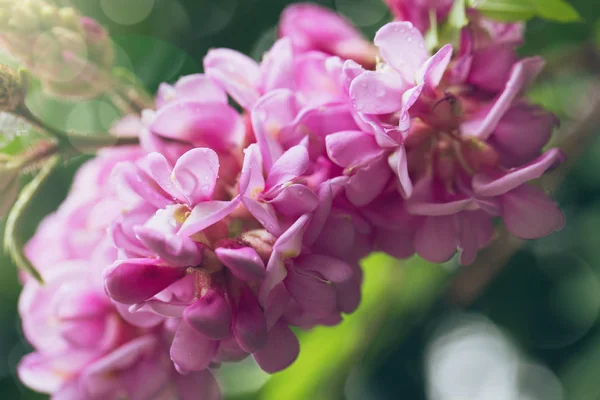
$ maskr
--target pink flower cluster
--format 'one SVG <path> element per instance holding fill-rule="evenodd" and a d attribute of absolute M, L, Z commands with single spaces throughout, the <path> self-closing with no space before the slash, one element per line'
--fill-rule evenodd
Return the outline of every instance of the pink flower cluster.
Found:
<path fill-rule="evenodd" d="M 47 283 L 43 287 L 28 279 L 20 302 L 25 334 L 37 351 L 24 359 L 19 370 L 22 380 L 32 388 L 54 394 L 55 399 L 218 399 L 218 388 L 208 368 L 252 355 L 262 369 L 271 373 L 288 367 L 296 358 L 300 347 L 292 328 L 337 324 L 360 304 L 361 258 L 377 250 L 403 259 L 416 253 L 433 262 L 447 262 L 458 250 L 462 263 L 470 263 L 492 238 L 494 221 L 501 219 L 511 233 L 526 240 L 546 235 L 565 224 L 562 212 L 541 190 L 526 183 L 561 163 L 560 150 L 543 151 L 556 123 L 554 116 L 524 100 L 523 93 L 544 65 L 540 58 L 517 59 L 516 50 L 521 40 L 521 26 L 494 23 L 470 11 L 470 23 L 462 32 L 458 48 L 446 44 L 431 56 L 423 38 L 422 12 L 428 15 L 431 3 L 418 1 L 389 2 L 402 20 L 382 26 L 371 45 L 348 22 L 332 12 L 310 4 L 292 5 L 283 13 L 279 39 L 259 63 L 231 49 L 212 49 L 204 59 L 204 73 L 185 77 L 173 85 L 162 84 L 156 97 L 156 109 L 120 121 L 115 133 L 136 132 L 142 147 L 107 150 L 81 168 L 68 199 L 58 212 L 45 220 L 27 249 Z M 440 2 L 439 18 L 444 18 L 452 1 Z"/>

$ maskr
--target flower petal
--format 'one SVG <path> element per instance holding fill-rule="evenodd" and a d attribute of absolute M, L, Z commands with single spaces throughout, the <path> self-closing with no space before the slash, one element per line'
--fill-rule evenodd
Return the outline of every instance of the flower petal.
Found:
<path fill-rule="evenodd" d="M 172 178 L 181 192 L 185 197 L 189 205 L 193 206 L 200 202 L 211 200 L 219 171 L 219 159 L 217 154 L 212 150 L 208 148 L 197 148 L 189 151 L 179 158 L 173 170 Z"/>
<path fill-rule="evenodd" d="M 396 70 L 402 74 L 406 81 L 411 83 L 415 81 L 417 72 L 421 66 L 429 57 L 429 55 L 422 35 L 417 28 L 413 26 L 410 22 L 393 22 L 385 25 L 379 29 L 374 38 L 374 43 L 380 50 L 383 60 Z"/>
<path fill-rule="evenodd" d="M 565 221 L 564 215 L 556 204 L 540 189 L 527 185 L 523 185 L 518 188 L 502 196 L 503 213 L 502 216 L 507 229 L 511 233 L 516 236 L 523 239 L 534 239 L 546 236 L 556 230 L 560 230 L 564 227 Z"/>
<path fill-rule="evenodd" d="M 437 88 L 451 60 L 453 51 L 452 46 L 453 45 L 447 44 L 440 49 L 437 53 L 425 62 L 417 74 L 417 82 L 425 84 L 425 89 L 431 93 Z"/>
<path fill-rule="evenodd" d="M 280 214 L 287 216 L 296 217 L 314 211 L 317 207 L 319 203 L 318 196 L 310 189 L 306 186 L 301 184 L 292 184 L 292 185 L 284 187 L 278 195 L 272 200 L 270 202 L 277 210 Z"/>
<path fill-rule="evenodd" d="M 398 178 L 398 189 L 403 198 L 407 199 L 412 196 L 413 188 L 412 182 L 409 176 L 408 169 L 407 161 L 406 150 L 404 146 L 399 146 L 395 152 L 391 154 L 388 160 L 390 166 Z"/>
<path fill-rule="evenodd" d="M 230 201 L 210 201 L 197 204 L 193 209 L 191 213 L 179 230 L 178 235 L 185 236 L 190 236 L 201 231 L 214 224 L 226 217 L 235 210 L 239 203 L 239 195 Z"/>
<path fill-rule="evenodd" d="M 207 368 L 210 364 L 218 349 L 218 341 L 210 340 L 190 326 L 183 319 L 177 329 L 170 350 L 170 356 L 179 372 L 186 373 L 190 371 L 201 371 Z"/>
<path fill-rule="evenodd" d="M 380 194 L 387 184 L 392 176 L 392 172 L 389 167 L 385 157 L 378 157 L 362 167 L 356 169 L 355 173 L 350 178 L 345 187 L 345 193 L 351 203 L 357 206 L 363 206 L 371 202 Z"/>
<path fill-rule="evenodd" d="M 266 188 L 267 190 L 290 181 L 297 177 L 301 176 L 306 170 L 309 164 L 309 156 L 306 147 L 302 145 L 297 145 L 284 152 L 274 163 L 269 170 L 266 182 Z"/>
<path fill-rule="evenodd" d="M 207 337 L 215 340 L 227 337 L 230 333 L 232 318 L 231 310 L 229 305 L 223 294 L 214 290 L 210 290 L 205 294 L 185 309 L 183 316 L 188 325 L 192 327 Z"/>
<path fill-rule="evenodd" d="M 174 267 L 180 267 L 195 266 L 200 264 L 202 259 L 202 254 L 201 250 L 195 242 L 188 237 L 184 237 L 159 231 L 142 226 L 137 226 L 135 229 L 136 236 L 147 248 L 151 250 L 163 260 Z"/>
<path fill-rule="evenodd" d="M 184 277 L 186 273 L 184 268 L 177 268 L 169 266 L 159 265 L 160 260 L 152 259 L 130 259 L 132 260 L 117 261 L 104 272 L 104 283 L 106 291 L 112 299 L 118 302 L 126 304 L 132 304 L 139 303 L 148 299 L 166 288 L 178 280 Z"/>
<path fill-rule="evenodd" d="M 353 167 L 361 165 L 366 162 L 381 155 L 384 151 L 378 145 L 372 135 L 359 131 L 344 131 L 331 134 L 325 137 L 326 143 L 327 153 L 329 157 L 333 162 L 342 167 Z"/>
<path fill-rule="evenodd" d="M 218 247 L 215 251 L 217 257 L 236 277 L 244 281 L 260 281 L 266 276 L 265 267 L 264 263 L 256 251 L 252 247 L 230 248 Z"/>
<path fill-rule="evenodd" d="M 205 400 L 220 400 L 222 399 L 220 387 L 210 370 L 204 370 L 183 375 L 179 374 L 175 375 L 175 380 L 177 391 L 177 399 L 182 400 L 196 400 L 200 399 Z"/>
<path fill-rule="evenodd" d="M 256 297 L 248 287 L 244 286 L 241 291 L 233 326 L 233 332 L 238 343 L 243 350 L 249 353 L 253 353 L 265 346 L 268 336 L 267 327 L 265 317 Z"/>
<path fill-rule="evenodd" d="M 395 112 L 401 108 L 402 102 L 402 95 L 411 85 L 412 81 L 405 81 L 402 76 L 395 70 L 390 68 L 376 71 L 365 71 L 355 78 L 350 85 L 350 95 L 354 107 L 357 111 L 369 114 L 386 114 Z"/>
<path fill-rule="evenodd" d="M 269 331 L 267 342 L 265 347 L 253 354 L 258 364 L 265 372 L 274 373 L 286 368 L 294 362 L 299 353 L 299 343 L 296 337 L 290 328 L 284 323 L 280 321 Z"/>
<path fill-rule="evenodd" d="M 450 216 L 430 217 L 426 218 L 422 226 L 417 231 L 415 239 L 415 247 L 418 254 L 426 260 L 436 263 L 446 262 L 453 256 L 456 251 L 456 240 L 455 215 Z"/>

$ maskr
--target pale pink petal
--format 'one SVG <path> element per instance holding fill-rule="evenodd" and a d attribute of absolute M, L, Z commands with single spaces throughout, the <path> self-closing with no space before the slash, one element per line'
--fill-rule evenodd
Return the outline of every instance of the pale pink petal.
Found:
<path fill-rule="evenodd" d="M 160 153 L 154 152 L 147 155 L 145 160 L 149 176 L 167 193 L 179 200 L 183 202 L 185 198 L 180 189 L 175 184 L 172 179 L 172 170 L 166 158 Z"/>
<path fill-rule="evenodd" d="M 410 22 L 393 22 L 385 25 L 379 29 L 374 38 L 374 43 L 380 50 L 383 60 L 396 70 L 402 74 L 406 81 L 411 83 L 415 81 L 417 72 L 421 66 L 429 57 L 429 55 L 422 35 L 417 28 L 413 26 Z"/>
<path fill-rule="evenodd" d="M 202 259 L 202 254 L 201 250 L 195 242 L 188 237 L 184 237 L 159 231 L 142 226 L 137 226 L 135 229 L 136 236 L 147 248 L 151 250 L 163 260 L 173 267 L 180 267 L 195 266 L 200 264 Z"/>
<path fill-rule="evenodd" d="M 432 93 L 437 87 L 441 81 L 452 57 L 453 50 L 452 45 L 448 44 L 440 49 L 437 53 L 425 62 L 417 74 L 417 82 L 425 85 L 426 90 Z"/>
<path fill-rule="evenodd" d="M 390 69 L 384 69 L 377 71 L 365 71 L 352 81 L 350 88 L 350 95 L 354 107 L 357 111 L 369 114 L 386 114 L 395 112 L 401 108 L 402 104 L 402 96 L 405 91 L 411 87 L 411 81 L 406 82 L 397 71 Z"/>
<path fill-rule="evenodd" d="M 264 94 L 276 89 L 287 89 L 296 90 L 293 51 L 291 42 L 289 38 L 283 38 L 276 41 L 268 52 L 264 56 L 261 65 L 260 89 Z"/>
<path fill-rule="evenodd" d="M 178 80 L 174 87 L 176 91 L 176 98 L 182 100 L 195 100 L 204 102 L 227 103 L 227 95 L 219 85 L 212 79 L 206 75 L 200 74 L 193 74 L 182 77 Z"/>
<path fill-rule="evenodd" d="M 564 215 L 556 204 L 540 189 L 528 185 L 524 185 L 502 196 L 503 213 L 502 215 L 505 225 L 509 232 L 518 237 L 524 239 L 534 239 L 546 236 L 557 230 L 561 230 L 564 227 L 565 219 Z"/>
<path fill-rule="evenodd" d="M 312 218 L 304 236 L 304 241 L 307 246 L 313 245 L 318 238 L 326 222 L 331 210 L 333 199 L 341 190 L 347 181 L 346 177 L 341 177 L 323 182 L 319 187 L 318 192 L 319 204 L 317 208 L 313 213 Z"/>
<path fill-rule="evenodd" d="M 191 236 L 199 232 L 216 223 L 226 217 L 235 210 L 239 203 L 239 195 L 230 201 L 210 201 L 198 204 L 193 208 L 191 213 L 179 230 L 178 234 L 182 236 Z"/>
<path fill-rule="evenodd" d="M 119 194 L 135 193 L 141 198 L 158 208 L 163 208 L 172 202 L 168 195 L 161 189 L 155 185 L 153 180 L 140 168 L 135 164 L 131 162 L 121 162 L 114 167 L 111 179 L 117 189 Z"/>
<path fill-rule="evenodd" d="M 398 178 L 398 190 L 402 196 L 402 197 L 406 199 L 411 197 L 413 192 L 413 187 L 412 182 L 409 176 L 407 163 L 406 150 L 404 146 L 399 146 L 395 152 L 391 154 L 388 160 L 390 166 L 395 173 Z"/>
<path fill-rule="evenodd" d="M 279 322 L 272 327 L 269 333 L 266 345 L 260 350 L 253 354 L 258 364 L 265 372 L 274 373 L 286 368 L 294 362 L 298 355 L 299 351 L 299 343 L 296 337 L 289 327 L 284 322 Z"/>
<path fill-rule="evenodd" d="M 196 148 L 185 153 L 177 162 L 173 170 L 173 179 L 177 186 L 185 197 L 189 205 L 194 206 L 200 202 L 210 200 L 212 197 L 219 170 L 219 159 L 217 154 L 212 150 L 208 148 Z"/>
<path fill-rule="evenodd" d="M 473 177 L 473 189 L 477 195 L 490 197 L 504 194 L 516 188 L 529 181 L 541 177 L 546 171 L 554 166 L 564 158 L 564 155 L 560 149 L 553 149 L 548 151 L 533 161 L 519 168 L 512 169 L 498 177 L 491 176 L 484 174 L 478 174 Z"/>
<path fill-rule="evenodd" d="M 159 260 L 153 259 L 133 259 L 124 261 L 117 261 L 104 272 L 104 282 L 106 291 L 112 299 L 118 302 L 126 304 L 133 304 L 138 303 L 150 298 L 178 280 L 184 277 L 186 273 L 184 268 L 178 268 L 167 266 L 159 265 Z"/>
<path fill-rule="evenodd" d="M 383 151 L 377 144 L 373 136 L 360 131 L 342 131 L 326 136 L 327 153 L 330 159 L 338 165 L 345 168 L 358 166 L 381 155 Z"/>
<path fill-rule="evenodd" d="M 205 294 L 184 310 L 184 319 L 188 325 L 192 327 L 207 337 L 213 339 L 222 339 L 228 336 L 230 333 L 232 318 L 231 309 L 223 294 L 214 290 L 210 290 Z"/>
<path fill-rule="evenodd" d="M 389 167 L 385 157 L 379 157 L 364 166 L 357 168 L 355 172 L 350 178 L 345 188 L 346 195 L 352 204 L 358 206 L 362 206 L 366 205 L 375 199 L 380 194 L 387 184 L 392 176 L 392 172 Z"/>
<path fill-rule="evenodd" d="M 400 114 L 398 127 L 402 133 L 407 132 L 410 127 L 410 119 L 409 110 L 419 98 L 424 87 L 424 83 L 421 83 L 416 86 L 406 91 L 402 96 L 402 109 L 400 110 Z"/>
<path fill-rule="evenodd" d="M 265 186 L 265 180 L 263 174 L 263 170 L 260 150 L 257 144 L 252 144 L 244 150 L 244 160 L 239 185 L 239 190 L 242 195 L 245 196 L 255 197 L 258 193 L 263 193 Z"/>
<path fill-rule="evenodd" d="M 281 233 L 281 228 L 277 218 L 277 214 L 273 206 L 268 203 L 258 201 L 249 197 L 245 197 L 241 199 L 243 204 L 251 215 L 258 220 L 259 223 L 270 233 L 276 236 Z"/>
<path fill-rule="evenodd" d="M 204 58 L 204 65 L 205 73 L 219 82 L 236 102 L 243 108 L 248 110 L 255 104 L 259 97 L 258 87 L 260 78 L 260 72 L 258 64 L 253 60 L 243 54 L 233 50 L 223 48 L 210 50 Z"/>

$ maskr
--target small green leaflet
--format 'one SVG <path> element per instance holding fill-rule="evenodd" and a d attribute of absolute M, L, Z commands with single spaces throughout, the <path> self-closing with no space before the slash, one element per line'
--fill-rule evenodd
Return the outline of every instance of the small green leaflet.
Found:
<path fill-rule="evenodd" d="M 520 21 L 527 20 L 536 16 L 542 18 L 558 22 L 575 22 L 581 20 L 579 13 L 565 0 L 468 0 L 468 5 L 480 11 L 491 18 L 504 21 Z"/>

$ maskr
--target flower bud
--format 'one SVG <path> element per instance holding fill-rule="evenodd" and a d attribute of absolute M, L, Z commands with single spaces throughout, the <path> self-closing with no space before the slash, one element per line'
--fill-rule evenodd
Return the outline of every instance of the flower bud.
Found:
<path fill-rule="evenodd" d="M 11 112 L 16 110 L 19 106 L 23 104 L 25 98 L 27 87 L 26 79 L 16 70 L 5 65 L 0 65 L 0 111 L 6 111 Z"/>

